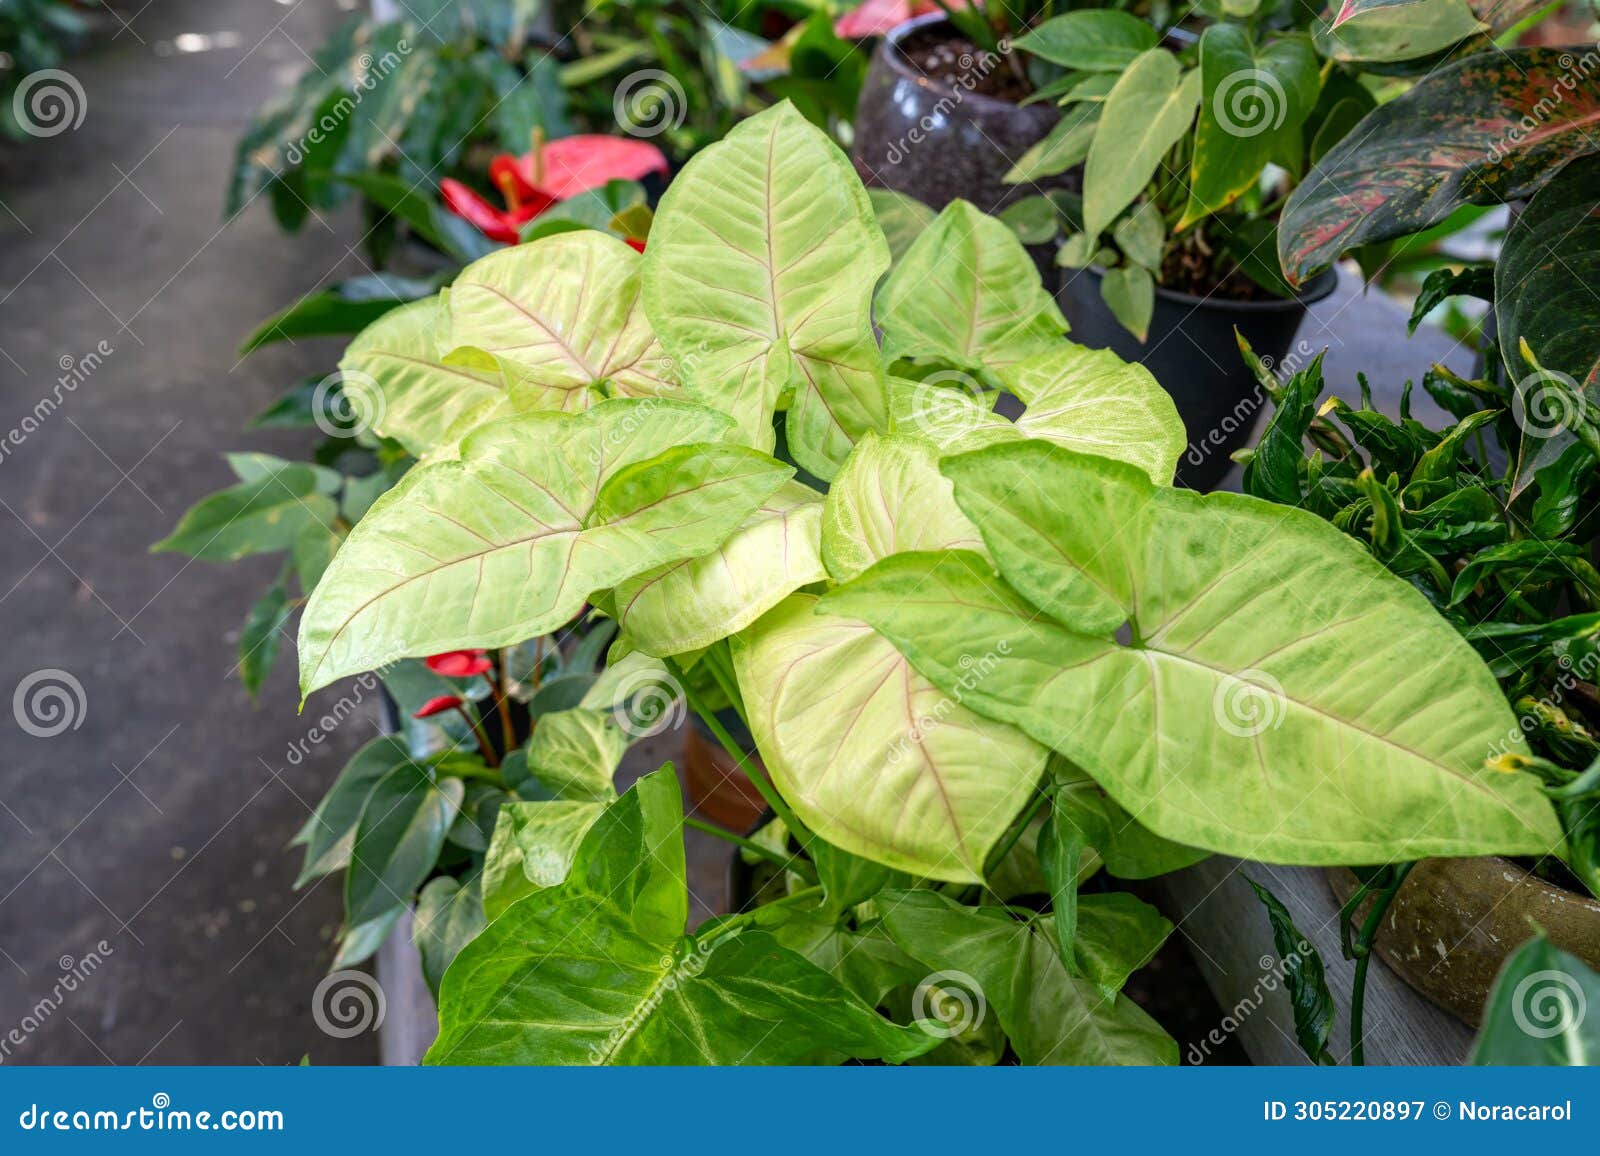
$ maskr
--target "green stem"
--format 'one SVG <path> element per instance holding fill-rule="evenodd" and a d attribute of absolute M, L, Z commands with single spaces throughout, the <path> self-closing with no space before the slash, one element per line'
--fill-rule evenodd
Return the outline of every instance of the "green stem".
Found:
<path fill-rule="evenodd" d="M 762 771 L 756 767 L 751 754 L 743 751 L 689 683 L 681 667 L 670 658 L 667 663 L 671 672 L 677 680 L 690 707 L 712 733 L 724 750 L 735 762 L 736 768 L 743 771 L 771 809 L 783 820 L 790 833 L 804 845 L 807 831 Z"/>
<path fill-rule="evenodd" d="M 1357 962 L 1352 986 L 1350 1024 L 1350 1061 L 1353 1066 L 1364 1066 L 1364 1038 L 1363 1027 L 1365 987 L 1373 943 L 1380 928 L 1382 919 L 1415 863 L 1406 862 L 1391 866 L 1385 873 L 1385 882 L 1374 890 L 1365 884 L 1340 913 L 1343 920 L 1347 909 L 1352 917 L 1355 903 L 1359 902 L 1365 892 L 1373 892 L 1373 903 L 1363 922 L 1361 930 L 1349 948 Z"/>
<path fill-rule="evenodd" d="M 747 912 L 736 914 L 723 918 L 708 932 L 703 936 L 697 934 L 696 938 L 706 942 L 720 938 L 731 931 L 738 930 L 753 920 L 758 914 L 780 906 L 819 897 L 822 891 L 821 886 L 808 886 Z"/>
<path fill-rule="evenodd" d="M 707 833 L 761 857 L 787 871 L 794 871 L 813 885 L 817 883 L 816 871 L 811 863 L 798 855 L 788 856 L 716 825 L 692 816 L 685 816 L 684 821 L 685 826 Z"/>

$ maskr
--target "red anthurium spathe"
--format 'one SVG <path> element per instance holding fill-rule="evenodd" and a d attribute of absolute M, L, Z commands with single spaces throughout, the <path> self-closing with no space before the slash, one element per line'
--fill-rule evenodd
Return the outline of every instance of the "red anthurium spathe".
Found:
<path fill-rule="evenodd" d="M 834 27 L 835 34 L 843 39 L 866 39 L 885 35 L 900 25 L 913 18 L 939 11 L 939 6 L 931 0 L 866 0 L 861 5 L 837 18 Z M 971 0 L 953 0 L 950 7 L 969 7 Z"/>
<path fill-rule="evenodd" d="M 594 134 L 583 134 L 545 142 L 536 137 L 534 150 L 520 157 L 502 153 L 491 160 L 489 178 L 504 199 L 505 209 L 496 207 L 461 182 L 446 178 L 439 184 L 446 207 L 472 224 L 492 240 L 512 245 L 520 240 L 520 227 L 554 205 L 614 180 L 640 180 L 653 173 L 667 174 L 668 160 L 656 146 L 644 141 Z"/>
<path fill-rule="evenodd" d="M 464 700 L 458 695 L 441 695 L 426 701 L 412 716 L 420 720 L 452 710 L 461 708 L 464 704 Z"/>
<path fill-rule="evenodd" d="M 424 661 L 428 668 L 441 676 L 453 678 L 467 678 L 485 673 L 493 667 L 485 649 L 466 649 L 446 652 L 429 657 Z"/>
<path fill-rule="evenodd" d="M 642 254 L 645 250 L 646 241 L 632 237 L 625 238 L 625 243 L 638 252 Z"/>

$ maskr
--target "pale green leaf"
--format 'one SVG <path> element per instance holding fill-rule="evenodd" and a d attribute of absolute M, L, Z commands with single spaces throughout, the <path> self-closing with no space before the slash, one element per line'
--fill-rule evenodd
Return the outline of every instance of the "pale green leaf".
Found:
<path fill-rule="evenodd" d="M 917 876 L 965 882 L 979 882 L 988 853 L 1013 820 L 1039 781 L 1046 750 L 1013 729 L 978 717 L 916 673 L 895 647 L 859 621 L 814 614 L 816 598 L 796 594 L 734 639 L 734 660 L 748 719 L 766 767 L 781 792 L 809 828 L 839 848 Z M 985 646 L 966 658 L 974 680 L 1004 659 Z"/>
<path fill-rule="evenodd" d="M 670 561 L 712 550 L 784 482 L 793 471 L 752 449 L 718 443 L 729 431 L 729 419 L 699 405 L 659 399 L 609 400 L 579 415 L 526 414 L 479 428 L 462 443 L 462 461 L 420 464 L 379 500 L 349 536 L 306 606 L 300 628 L 300 666 L 305 694 L 345 674 L 372 669 L 404 656 L 428 655 L 452 649 L 505 646 L 549 632 L 571 619 L 591 593 Z"/>
<path fill-rule="evenodd" d="M 606 396 L 643 397 L 680 393 L 671 362 L 652 332 L 640 302 L 641 257 L 623 241 L 597 230 L 579 229 L 499 250 L 465 267 L 447 292 L 445 331 L 441 339 L 448 361 L 458 361 L 456 350 L 465 350 L 468 363 L 486 353 L 502 371 L 516 410 L 583 410 Z"/>
<path fill-rule="evenodd" d="M 1190 129 L 1200 97 L 1200 70 L 1184 73 L 1175 55 L 1164 49 L 1155 47 L 1143 53 L 1121 75 L 1104 104 L 1100 122 L 1085 163 L 1084 196 L 1085 233 L 1097 239 L 1138 196 L 1156 174 L 1166 152 Z"/>
<path fill-rule="evenodd" d="M 1479 18 L 1469 0 L 1344 0 L 1333 20 L 1318 20 L 1313 29 L 1318 52 L 1337 61 L 1376 63 L 1411 60 L 1433 55 L 1491 27 Z M 1494 26 L 1503 28 L 1538 5 L 1501 0 L 1482 5 L 1489 14 L 1504 12 L 1513 20 L 1494 19 Z"/>
<path fill-rule="evenodd" d="M 798 588 L 826 578 L 818 548 L 823 505 L 820 495 L 798 481 L 791 481 L 763 503 L 718 549 L 700 557 L 673 563 L 619 584 L 615 591 L 617 616 L 626 637 L 644 653 L 664 658 L 697 650 L 743 629 Z"/>
<path fill-rule="evenodd" d="M 877 296 L 875 318 L 885 334 L 884 357 L 930 359 L 967 369 L 997 368 L 1057 346 L 1067 325 L 1051 293 L 1043 288 L 1036 266 L 1013 231 L 1000 220 L 986 215 L 964 200 L 955 200 L 923 232 L 891 274 Z"/>
<path fill-rule="evenodd" d="M 349 344 L 340 362 L 340 386 L 359 425 L 400 442 L 409 452 L 418 457 L 459 440 L 465 432 L 492 415 L 509 413 L 509 397 L 499 374 L 492 369 L 443 364 L 437 340 L 442 319 L 441 299 L 435 296 L 395 308 L 367 327 Z"/>
<path fill-rule="evenodd" d="M 525 749 L 530 774 L 561 800 L 606 802 L 616 796 L 612 778 L 628 746 L 629 738 L 617 724 L 611 710 L 580 707 L 540 714 Z"/>
<path fill-rule="evenodd" d="M 1153 831 L 1181 843 L 1265 861 L 1312 864 L 1385 862 L 1428 855 L 1547 854 L 1563 845 L 1555 814 L 1533 777 L 1485 770 L 1490 750 L 1521 746 L 1520 732 L 1492 674 L 1453 627 L 1360 546 L 1311 514 L 1238 496 L 1159 488 L 1126 466 L 1024 441 L 945 460 L 960 505 L 979 526 L 1006 582 L 984 573 L 977 555 L 900 555 L 827 597 L 822 608 L 868 621 L 889 636 L 937 686 L 963 686 L 963 702 L 979 713 L 1015 724 L 1081 766 Z M 968 689 L 963 656 L 1005 641 L 1007 660 Z"/>
<path fill-rule="evenodd" d="M 741 440 L 763 450 L 774 446 L 773 413 L 789 397 L 786 423 L 788 445 L 798 464 L 822 479 L 831 478 L 860 434 L 885 427 L 882 367 L 870 323 L 871 292 L 889 263 L 889 253 L 865 190 L 839 148 L 785 102 L 738 124 L 724 140 L 703 150 L 674 178 L 656 216 L 644 262 L 644 300 L 647 316 L 686 384 L 708 403 L 736 417 Z"/>
<path fill-rule="evenodd" d="M 1102 278 L 1101 295 L 1105 303 L 1120 324 L 1142 343 L 1146 340 L 1154 308 L 1155 284 L 1150 270 L 1136 265 L 1107 269 Z"/>
<path fill-rule="evenodd" d="M 868 194 L 875 218 L 889 247 L 892 262 L 900 261 L 916 239 L 935 218 L 935 211 L 915 198 L 893 190 L 882 188 L 868 188 Z"/>
<path fill-rule="evenodd" d="M 482 888 L 483 906 L 489 919 L 495 919 L 514 902 L 533 891 L 559 885 L 566 879 L 580 842 L 605 810 L 605 804 L 597 801 L 564 801 L 530 802 L 512 801 L 501 806 L 485 863 Z"/>
<path fill-rule="evenodd" d="M 1159 210 L 1152 202 L 1143 202 L 1116 224 L 1113 230 L 1113 238 L 1125 257 L 1130 261 L 1154 273 L 1159 271 L 1166 235 L 1166 228 Z"/>
<path fill-rule="evenodd" d="M 831 487 L 824 508 L 821 533 L 822 557 L 833 580 L 843 582 L 862 572 L 879 559 L 901 551 L 953 548 L 983 550 L 979 533 L 954 502 L 952 485 L 938 470 L 938 450 L 929 442 L 909 437 L 869 435 L 860 442 Z"/>
<path fill-rule="evenodd" d="M 1048 134 L 1025 152 L 1003 179 L 1006 184 L 1028 183 L 1060 174 L 1085 162 L 1101 115 L 1100 103 L 1084 101 L 1067 106 Z"/>

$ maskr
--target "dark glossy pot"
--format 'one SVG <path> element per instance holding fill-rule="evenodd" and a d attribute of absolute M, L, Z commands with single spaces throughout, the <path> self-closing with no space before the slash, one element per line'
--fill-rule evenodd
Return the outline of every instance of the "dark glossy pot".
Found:
<path fill-rule="evenodd" d="M 1158 287 L 1148 340 L 1141 343 L 1117 321 L 1101 297 L 1100 269 L 1063 270 L 1057 298 L 1071 326 L 1069 337 L 1092 348 L 1109 348 L 1124 360 L 1142 363 L 1174 399 L 1188 435 L 1188 448 L 1178 464 L 1177 483 L 1201 491 L 1216 487 L 1231 469 L 1230 453 L 1247 445 L 1266 401 L 1253 373 L 1239 354 L 1235 326 L 1256 352 L 1274 366 L 1292 370 L 1309 361 L 1314 351 L 1290 351 L 1308 306 L 1328 297 L 1337 285 L 1337 276 L 1331 269 L 1314 278 L 1295 299 L 1246 302 L 1196 296 Z"/>
<path fill-rule="evenodd" d="M 899 46 L 912 33 L 946 22 L 938 13 L 903 23 L 882 40 L 874 53 L 858 102 L 852 160 L 865 185 L 902 192 L 938 210 L 959 197 L 990 213 L 1050 188 L 1080 188 L 1081 168 L 1043 182 L 1006 185 L 1001 179 L 1026 150 L 1046 136 L 1058 118 L 1057 108 L 1049 102 L 1024 106 L 973 92 L 962 86 L 926 77 L 901 52 Z M 983 66 L 982 58 L 972 64 L 975 71 Z"/>

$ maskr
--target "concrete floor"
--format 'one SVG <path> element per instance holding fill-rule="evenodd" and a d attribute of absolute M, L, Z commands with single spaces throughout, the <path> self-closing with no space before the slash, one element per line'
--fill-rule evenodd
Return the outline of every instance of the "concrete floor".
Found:
<path fill-rule="evenodd" d="M 0 697 L 41 669 L 65 671 L 83 687 L 78 726 L 51 738 L 34 737 L 0 712 L 0 1063 L 161 1063 L 364 1063 L 377 1055 L 371 1035 L 340 1042 L 319 1032 L 309 1012 L 342 912 L 336 884 L 292 892 L 295 863 L 282 849 L 347 754 L 373 735 L 372 717 L 352 719 L 297 767 L 284 760 L 288 745 L 305 734 L 287 661 L 253 710 L 232 668 L 244 609 L 276 572 L 270 558 L 227 568 L 146 551 L 197 497 L 231 481 L 218 451 L 247 448 L 302 453 L 310 438 L 242 432 L 245 422 L 301 376 L 331 370 L 337 343 L 274 347 L 240 363 L 234 350 L 256 322 L 332 274 L 360 271 L 345 245 L 359 236 L 352 214 L 310 223 L 299 237 L 280 235 L 264 202 L 224 224 L 221 205 L 236 138 L 254 108 L 306 67 L 306 55 L 345 14 L 330 0 L 168 0 L 119 6 L 127 27 L 102 11 L 100 35 L 67 65 L 87 98 L 79 128 L 0 151 L 0 437 L 104 341 L 111 351 L 45 421 L 0 460 Z M 34 1027 L 35 1007 L 99 953 L 105 960 Z"/>

